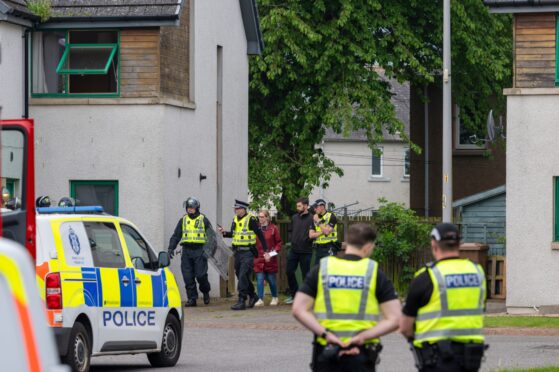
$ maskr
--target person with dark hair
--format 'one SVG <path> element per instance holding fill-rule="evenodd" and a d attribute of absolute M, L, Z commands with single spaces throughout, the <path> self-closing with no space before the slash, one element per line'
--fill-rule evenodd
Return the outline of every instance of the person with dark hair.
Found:
<path fill-rule="evenodd" d="M 309 236 L 309 231 L 313 226 L 313 217 L 309 210 L 309 199 L 305 197 L 297 199 L 296 207 L 297 213 L 292 216 L 290 229 L 291 231 L 291 248 L 288 253 L 286 268 L 289 290 L 289 296 L 283 301 L 287 304 L 292 304 L 295 295 L 298 289 L 298 284 L 296 274 L 297 268 L 300 267 L 302 278 L 305 278 L 310 268 L 312 257 L 312 251 L 313 241 Z"/>
<path fill-rule="evenodd" d="M 400 313 L 400 302 L 392 284 L 380 270 L 378 263 L 369 258 L 375 246 L 376 232 L 369 224 L 359 223 L 350 226 L 347 233 L 345 256 L 340 258 L 333 256 L 323 257 L 317 266 L 313 267 L 300 287 L 293 304 L 292 313 L 297 320 L 315 335 L 311 367 L 313 371 L 374 371 L 382 348 L 379 337 L 392 332 L 398 328 Z"/>
<path fill-rule="evenodd" d="M 315 262 L 319 262 L 323 257 L 336 255 L 340 247 L 337 232 L 337 219 L 335 214 L 327 211 L 326 205 L 326 201 L 322 199 L 317 199 L 314 204 L 315 213 L 313 216 L 314 223 L 309 232 L 309 238 L 315 239 L 316 253 L 316 257 Z"/>
<path fill-rule="evenodd" d="M 482 332 L 484 311 L 486 296 L 486 282 L 483 268 L 474 262 L 459 257 L 460 236 L 458 228 L 454 224 L 444 223 L 438 225 L 431 231 L 431 249 L 436 261 L 419 270 L 410 286 L 400 323 L 400 331 L 412 343 L 416 366 L 420 372 L 471 372 L 479 370 L 486 347 Z"/>
<path fill-rule="evenodd" d="M 256 246 L 257 238 L 260 239 L 264 253 L 268 253 L 268 247 L 267 242 L 256 217 L 247 211 L 249 204 L 243 201 L 235 200 L 234 208 L 235 214 L 230 231 L 226 231 L 219 225 L 218 230 L 224 237 L 233 238 L 232 247 L 234 254 L 235 273 L 238 280 L 237 286 L 238 294 L 238 302 L 231 307 L 232 310 L 243 310 L 254 307 L 259 299 L 252 282 L 252 278 L 254 270 L 254 258 L 258 256 L 258 250 Z M 247 297 L 249 301 L 247 306 L 246 302 Z"/>
<path fill-rule="evenodd" d="M 208 278 L 208 266 L 207 257 L 204 255 L 203 248 L 209 237 L 213 237 L 214 233 L 210 222 L 204 215 L 200 213 L 200 203 L 195 197 L 190 197 L 184 203 L 186 213 L 178 222 L 173 234 L 170 239 L 168 250 L 169 255 L 172 259 L 175 250 L 178 244 L 182 247 L 181 260 L 181 269 L 186 289 L 188 299 L 185 305 L 187 307 L 192 307 L 197 306 L 198 291 L 196 285 L 196 280 L 203 295 L 204 304 L 209 304 L 211 287 Z"/>

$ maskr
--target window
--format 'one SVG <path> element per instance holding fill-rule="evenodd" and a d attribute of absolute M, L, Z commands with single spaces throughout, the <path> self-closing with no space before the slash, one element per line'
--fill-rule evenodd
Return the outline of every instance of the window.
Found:
<path fill-rule="evenodd" d="M 46 96 L 66 96 L 72 95 L 101 96 L 119 96 L 119 35 L 118 31 L 96 30 L 77 30 L 75 31 L 54 31 L 34 32 L 32 39 L 32 94 L 37 97 Z"/>
<path fill-rule="evenodd" d="M 133 259 L 136 257 L 142 258 L 146 269 L 151 270 L 158 270 L 158 264 L 155 255 L 150 248 L 147 243 L 135 229 L 128 225 L 122 224 L 121 225 L 122 232 L 131 258 Z"/>
<path fill-rule="evenodd" d="M 409 148 L 405 148 L 404 153 L 404 170 L 403 174 L 405 178 L 408 178 L 410 175 L 410 150 Z"/>
<path fill-rule="evenodd" d="M 70 181 L 70 196 L 79 201 L 79 204 L 83 206 L 89 206 L 98 205 L 103 207 L 105 212 L 112 215 L 118 215 L 118 181 Z"/>
<path fill-rule="evenodd" d="M 372 160 L 372 173 L 371 173 L 373 177 L 382 177 L 383 175 L 383 154 L 382 156 L 383 149 L 384 148 L 380 147 L 378 149 L 380 153 L 380 156 L 377 156 L 373 151 Z"/>
<path fill-rule="evenodd" d="M 89 242 L 94 263 L 96 267 L 121 268 L 125 267 L 125 261 L 122 249 L 116 229 L 115 224 L 108 222 L 97 222 L 85 221 L 84 225 Z"/>
<path fill-rule="evenodd" d="M 474 130 L 465 126 L 461 119 L 460 112 L 460 108 L 456 105 L 454 105 L 453 114 L 453 118 L 455 137 L 455 148 L 465 150 L 479 150 L 484 148 L 485 146 L 483 141 L 486 137 L 485 132 L 481 129 Z"/>
<path fill-rule="evenodd" d="M 24 151 L 25 145 L 25 139 L 24 135 L 21 131 L 12 129 L 3 129 L 1 139 L 1 165 L 2 175 L 1 179 L 2 193 L 2 197 L 0 200 L 2 213 L 13 211 L 21 208 L 23 199 L 23 178 L 25 155 Z"/>

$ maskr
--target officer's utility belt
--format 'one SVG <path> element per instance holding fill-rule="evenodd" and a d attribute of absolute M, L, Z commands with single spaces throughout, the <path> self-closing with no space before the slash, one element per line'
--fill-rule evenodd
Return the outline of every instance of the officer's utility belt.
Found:
<path fill-rule="evenodd" d="M 233 246 L 233 248 L 232 248 L 234 252 L 240 251 L 241 252 L 248 251 L 252 251 L 254 246 Z"/>
<path fill-rule="evenodd" d="M 440 360 L 447 362 L 454 360 L 466 371 L 478 371 L 481 365 L 485 350 L 490 346 L 483 343 L 473 343 L 475 342 L 464 343 L 446 340 L 431 344 L 426 342 L 422 344 L 422 348 L 413 348 L 414 357 L 417 368 L 420 370 L 426 367 L 433 367 L 437 365 Z"/>
<path fill-rule="evenodd" d="M 354 346 L 351 345 L 345 348 L 343 348 L 338 345 L 329 344 L 324 346 L 316 342 L 314 343 L 313 358 L 313 364 L 317 361 L 321 363 L 329 363 L 334 364 L 340 361 L 340 351 L 353 349 L 355 347 L 359 348 L 360 353 L 354 357 L 360 357 L 367 361 L 377 364 L 381 361 L 379 355 L 382 350 L 383 346 L 379 343 Z"/>

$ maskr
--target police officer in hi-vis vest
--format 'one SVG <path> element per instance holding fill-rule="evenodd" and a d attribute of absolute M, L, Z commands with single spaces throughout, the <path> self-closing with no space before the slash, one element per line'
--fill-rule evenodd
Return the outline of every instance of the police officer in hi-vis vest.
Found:
<path fill-rule="evenodd" d="M 481 266 L 469 260 L 460 258 L 459 253 L 460 237 L 458 228 L 454 224 L 443 223 L 436 226 L 431 233 L 431 247 L 435 262 L 418 271 L 415 278 L 411 283 L 401 319 L 400 330 L 410 342 L 417 368 L 423 372 L 470 372 L 479 370 L 486 347 L 482 332 L 486 293 L 486 282 L 484 272 Z"/>
<path fill-rule="evenodd" d="M 315 337 L 311 367 L 313 371 L 374 371 L 381 348 L 379 337 L 398 329 L 400 313 L 400 302 L 392 284 L 380 270 L 378 263 L 369 258 L 374 246 L 376 232 L 369 224 L 359 223 L 350 226 L 347 233 L 345 255 L 340 258 L 333 256 L 325 257 L 309 273 L 296 294 L 292 311 L 296 319 L 313 333 Z"/>
<path fill-rule="evenodd" d="M 208 239 L 209 235 L 214 233 L 212 229 L 209 221 L 204 215 L 200 213 L 200 203 L 196 198 L 190 197 L 184 203 L 187 213 L 179 221 L 170 240 L 168 251 L 171 258 L 178 243 L 182 248 L 181 269 L 186 289 L 188 300 L 185 306 L 190 307 L 196 306 L 198 295 L 196 281 L 198 282 L 199 288 L 203 295 L 204 304 L 209 304 L 210 300 L 210 285 L 207 274 L 208 268 L 207 258 L 204 254 L 204 246 Z"/>
<path fill-rule="evenodd" d="M 258 237 L 262 243 L 264 251 L 267 252 L 268 248 L 266 241 L 258 223 L 256 216 L 247 212 L 249 204 L 243 201 L 235 200 L 234 210 L 236 215 L 233 221 L 229 232 L 225 231 L 221 226 L 218 226 L 218 230 L 224 237 L 233 238 L 232 247 L 234 254 L 235 273 L 238 281 L 237 287 L 239 299 L 237 303 L 230 308 L 233 310 L 245 310 L 247 307 L 252 308 L 259 299 L 256 293 L 252 280 L 254 265 L 254 258 L 258 256 L 258 251 L 256 247 L 256 237 Z M 248 307 L 246 303 L 247 297 L 249 300 Z"/>
<path fill-rule="evenodd" d="M 326 202 L 322 199 L 317 199 L 313 205 L 315 212 L 314 217 L 314 223 L 309 232 L 309 237 L 315 240 L 314 244 L 316 248 L 316 254 L 315 263 L 319 261 L 323 257 L 336 255 L 339 249 L 340 245 L 338 241 L 337 228 L 337 219 L 334 213 L 328 212 L 326 209 Z"/>

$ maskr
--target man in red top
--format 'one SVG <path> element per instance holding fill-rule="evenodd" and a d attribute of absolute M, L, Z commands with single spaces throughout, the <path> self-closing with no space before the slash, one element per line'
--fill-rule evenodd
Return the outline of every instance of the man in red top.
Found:
<path fill-rule="evenodd" d="M 269 283 L 272 299 L 270 305 L 274 306 L 278 305 L 278 294 L 276 282 L 276 275 L 278 271 L 278 259 L 277 255 L 281 249 L 282 243 L 279 230 L 276 225 L 272 224 L 270 220 L 270 215 L 268 210 L 262 209 L 258 214 L 259 221 L 261 230 L 263 234 L 269 249 L 266 253 L 259 238 L 257 238 L 257 243 L 258 255 L 254 260 L 254 270 L 256 274 L 257 282 L 257 294 L 259 299 L 254 306 L 264 306 L 264 279 Z"/>

